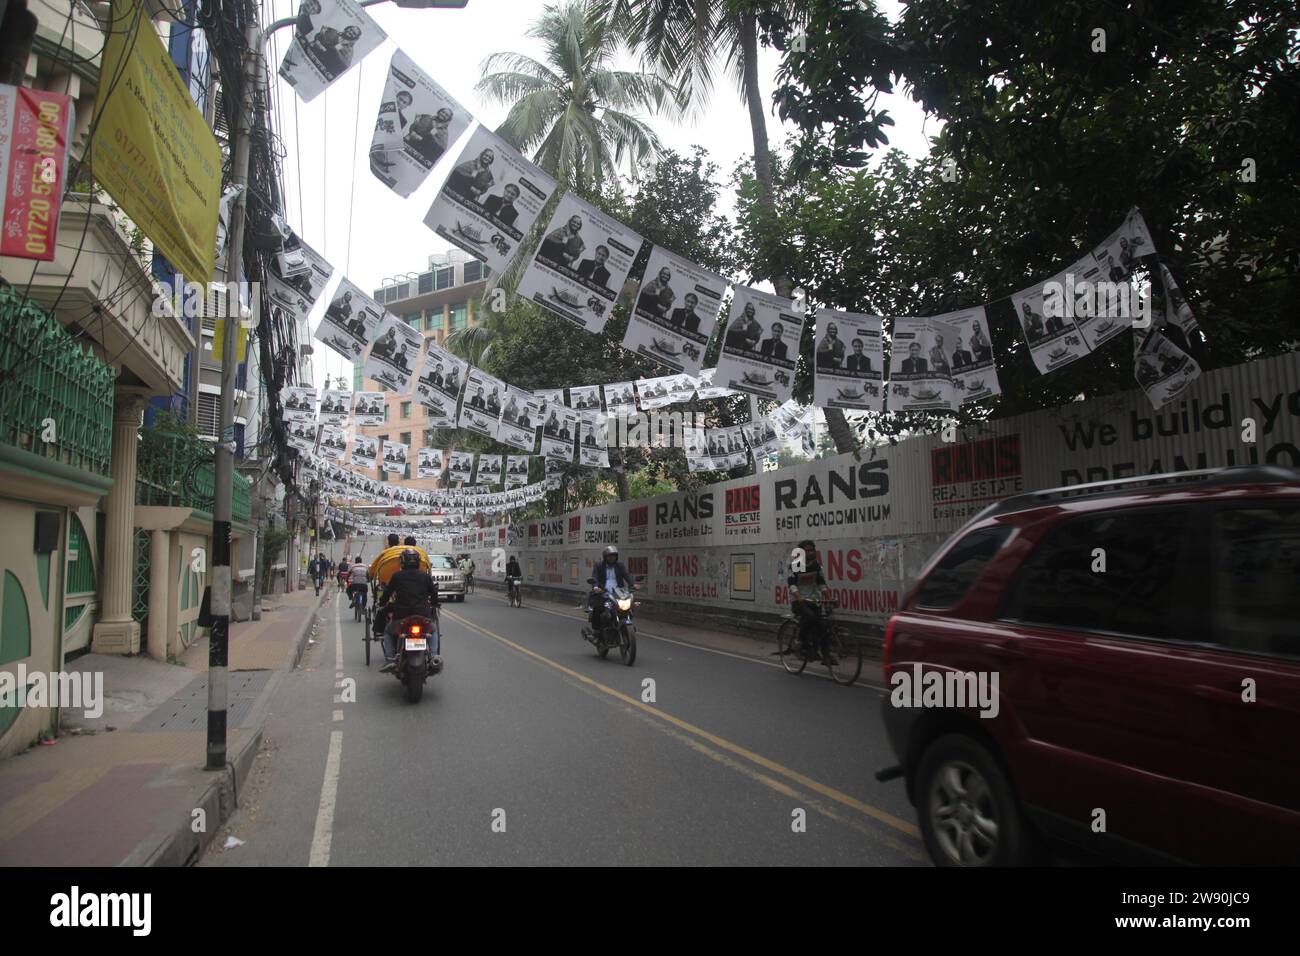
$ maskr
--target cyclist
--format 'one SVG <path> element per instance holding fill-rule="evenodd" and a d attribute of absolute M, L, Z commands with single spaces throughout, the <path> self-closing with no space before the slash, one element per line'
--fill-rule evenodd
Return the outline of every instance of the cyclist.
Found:
<path fill-rule="evenodd" d="M 345 555 L 339 564 L 337 576 L 338 589 L 341 593 L 345 591 L 349 582 L 349 573 L 350 565 Z"/>
<path fill-rule="evenodd" d="M 476 565 L 468 553 L 462 554 L 459 567 L 465 578 L 466 588 L 467 592 L 473 586 L 473 577 Z"/>
<path fill-rule="evenodd" d="M 508 560 L 505 572 L 506 576 L 508 595 L 513 582 L 514 584 L 522 580 L 522 571 L 519 562 L 515 556 L 511 555 Z"/>
<path fill-rule="evenodd" d="M 830 663 L 820 623 L 822 619 L 821 602 L 830 600 L 830 593 L 818 557 L 815 544 L 812 540 L 802 540 L 798 546 L 804 553 L 804 570 L 799 572 L 792 570 L 787 580 L 792 611 L 800 622 L 800 636 L 803 641 L 809 642 L 811 635 L 815 635 L 815 649 L 824 662 Z"/>
<path fill-rule="evenodd" d="M 309 563 L 308 568 L 309 574 L 315 587 L 315 593 L 319 595 L 322 579 L 322 560 L 314 556 Z"/>
<path fill-rule="evenodd" d="M 361 563 L 361 558 L 358 554 L 354 559 L 349 571 L 350 583 L 348 588 L 349 604 L 359 603 L 363 609 L 366 602 L 369 578 L 367 567 Z"/>
<path fill-rule="evenodd" d="M 400 570 L 393 573 L 377 601 L 378 612 L 389 618 L 383 632 L 383 645 L 386 662 L 380 672 L 391 672 L 396 666 L 396 632 L 404 618 L 411 616 L 432 617 L 439 604 L 438 589 L 429 572 L 421 569 L 421 557 L 415 548 L 406 548 L 400 556 Z M 431 635 L 434 673 L 441 669 L 439 633 L 436 624 Z"/>

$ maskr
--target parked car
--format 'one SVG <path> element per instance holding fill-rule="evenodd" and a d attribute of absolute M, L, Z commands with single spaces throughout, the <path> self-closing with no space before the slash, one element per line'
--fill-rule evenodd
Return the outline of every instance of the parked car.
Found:
<path fill-rule="evenodd" d="M 997 706 L 980 713 L 974 706 L 898 706 L 898 693 L 885 697 L 884 718 L 899 765 L 880 771 L 879 779 L 903 776 L 930 856 L 938 865 L 971 866 L 1041 862 L 1049 849 L 1072 847 L 1115 861 L 1293 865 L 1300 861 L 1300 471 L 1272 466 L 1245 466 L 1023 494 L 992 505 L 951 538 L 930 561 L 887 626 L 884 654 L 885 687 L 895 689 L 931 670 L 987 676 L 997 689 Z"/>
<path fill-rule="evenodd" d="M 429 554 L 431 576 L 438 586 L 440 598 L 444 600 L 454 599 L 463 602 L 465 598 L 466 589 L 464 576 L 457 565 L 452 555 L 446 554 Z"/>

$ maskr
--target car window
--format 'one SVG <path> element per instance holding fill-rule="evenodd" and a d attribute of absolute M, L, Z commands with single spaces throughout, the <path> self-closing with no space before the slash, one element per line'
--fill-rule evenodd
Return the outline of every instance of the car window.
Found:
<path fill-rule="evenodd" d="M 454 568 L 454 565 L 450 558 L 442 555 L 430 555 L 429 558 L 432 570 L 450 570 Z"/>
<path fill-rule="evenodd" d="M 928 574 L 918 589 L 916 603 L 918 607 L 930 609 L 944 609 L 953 607 L 961 600 L 1010 536 L 1012 529 L 1011 525 L 1001 525 L 971 531 L 946 552 L 943 557 Z"/>
<path fill-rule="evenodd" d="M 1191 514 L 1186 508 L 1140 510 L 1123 509 L 1069 519 L 1051 529 L 1020 567 L 1003 603 L 1001 618 L 1055 628 L 1100 631 L 1157 638 L 1194 640 L 1186 630 L 1192 600 L 1186 592 L 1191 578 L 1183 572 L 1185 545 Z"/>
<path fill-rule="evenodd" d="M 1220 643 L 1236 649 L 1300 657 L 1300 508 L 1272 504 L 1218 510 L 1212 518 L 1213 562 L 1217 634 Z"/>

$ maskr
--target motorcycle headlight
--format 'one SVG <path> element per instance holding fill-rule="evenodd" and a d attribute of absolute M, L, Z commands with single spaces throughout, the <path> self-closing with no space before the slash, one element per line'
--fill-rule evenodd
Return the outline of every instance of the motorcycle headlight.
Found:
<path fill-rule="evenodd" d="M 627 611 L 632 607 L 633 601 L 631 598 L 618 600 L 617 604 L 620 611 Z"/>

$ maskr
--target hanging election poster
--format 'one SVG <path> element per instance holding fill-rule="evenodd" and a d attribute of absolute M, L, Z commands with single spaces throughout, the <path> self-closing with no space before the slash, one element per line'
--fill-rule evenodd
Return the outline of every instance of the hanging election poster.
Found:
<path fill-rule="evenodd" d="M 715 381 L 724 382 L 729 388 L 782 402 L 791 395 L 803 324 L 801 317 L 795 313 L 789 300 L 744 286 L 737 286 L 732 299 L 722 352 L 719 357 Z"/>
<path fill-rule="evenodd" d="M 502 396 L 506 387 L 504 382 L 472 366 L 469 371 L 458 426 L 487 437 L 497 438 L 498 423 L 502 408 Z"/>
<path fill-rule="evenodd" d="M 290 446 L 304 453 L 312 452 L 315 446 L 317 435 L 317 426 L 313 420 L 294 421 L 286 420 L 285 426 Z"/>
<path fill-rule="evenodd" d="M 476 472 L 473 480 L 478 484 L 490 486 L 502 484 L 502 456 L 498 454 L 480 454 L 478 458 Z"/>
<path fill-rule="evenodd" d="M 818 308 L 815 319 L 820 336 L 815 349 L 814 386 L 814 403 L 820 407 L 883 411 L 884 391 L 884 371 L 882 317 L 844 312 L 826 308 Z"/>
<path fill-rule="evenodd" d="M 1180 328 L 1186 337 L 1199 328 L 1195 316 L 1167 267 L 1162 263 L 1159 268 L 1164 290 L 1164 322 Z"/>
<path fill-rule="evenodd" d="M 363 292 L 348 279 L 344 277 L 335 290 L 332 299 L 316 329 L 314 337 L 332 348 L 346 359 L 354 363 L 359 363 L 385 311 L 378 303 Z"/>
<path fill-rule="evenodd" d="M 1040 373 L 1045 374 L 1088 354 L 1090 350 L 1073 317 L 1062 315 L 1045 315 L 1044 304 L 1045 292 L 1058 287 L 1063 288 L 1069 269 L 1046 281 L 1011 295 L 1011 302 L 1029 347 L 1031 357 Z"/>
<path fill-rule="evenodd" d="M 441 427 L 454 427 L 460 391 L 468 369 L 468 362 L 453 355 L 433 340 L 429 340 L 419 376 L 416 380 L 415 392 L 422 406 L 427 409 L 430 423 Z"/>
<path fill-rule="evenodd" d="M 933 317 L 938 322 L 947 324 L 955 330 L 955 338 L 951 341 L 947 353 L 953 386 L 960 405 L 1002 394 L 1001 393 L 991 342 L 987 334 L 988 323 L 985 308 L 981 306 L 971 309 L 961 310 Z"/>
<path fill-rule="evenodd" d="M 322 457 L 331 461 L 345 461 L 347 442 L 342 428 L 336 425 L 322 425 L 321 432 L 320 453 Z"/>
<path fill-rule="evenodd" d="M 541 423 L 541 401 L 535 396 L 525 390 L 507 385 L 505 402 L 498 425 L 497 439 L 502 443 L 531 452 L 535 447 L 537 430 Z"/>
<path fill-rule="evenodd" d="M 609 467 L 608 444 L 608 420 L 603 412 L 597 411 L 579 411 L 580 423 L 579 464 L 589 467 Z"/>
<path fill-rule="evenodd" d="M 356 399 L 354 415 L 356 424 L 364 427 L 382 425 L 384 421 L 384 414 L 385 398 L 383 392 L 375 391 L 361 391 L 355 393 Z"/>
<path fill-rule="evenodd" d="M 529 456 L 525 455 L 518 456 L 514 455 L 507 456 L 505 477 L 507 486 L 526 485 L 528 481 L 529 465 Z"/>
<path fill-rule="evenodd" d="M 445 240 L 487 263 L 488 267 L 498 274 L 506 270 L 556 187 L 554 180 L 481 124 L 470 135 L 451 172 L 424 219 L 425 224 Z"/>
<path fill-rule="evenodd" d="M 350 390 L 332 389 L 326 389 L 323 393 L 319 411 L 319 419 L 322 423 L 341 426 L 347 424 L 351 411 L 353 394 Z"/>
<path fill-rule="evenodd" d="M 889 385 L 889 411 L 956 409 L 958 405 L 953 388 L 947 345 L 957 339 L 955 327 L 928 317 L 895 317 L 891 345 L 891 367 Z"/>
<path fill-rule="evenodd" d="M 1148 331 L 1134 330 L 1135 354 L 1135 378 L 1155 408 L 1159 409 L 1180 396 L 1202 374 L 1199 364 L 1180 349 L 1157 328 Z"/>
<path fill-rule="evenodd" d="M 551 405 L 543 424 L 541 443 L 542 454 L 548 459 L 567 462 L 573 460 L 578 426 L 578 411 L 563 405 Z"/>
<path fill-rule="evenodd" d="M 744 436 L 749 445 L 754 460 L 756 465 L 769 455 L 779 453 L 781 446 L 781 440 L 773 424 L 769 418 L 763 416 L 759 421 L 746 424 L 742 426 Z"/>
<path fill-rule="evenodd" d="M 569 388 L 569 403 L 570 407 L 583 411 L 600 410 L 602 407 L 600 386 L 575 386 Z"/>
<path fill-rule="evenodd" d="M 636 415 L 637 409 L 635 390 L 635 383 L 630 381 L 610 384 L 603 386 L 606 412 L 609 416 L 617 418 Z"/>
<path fill-rule="evenodd" d="M 384 473 L 389 474 L 394 473 L 399 474 L 403 473 L 407 465 L 409 450 L 408 444 L 384 439 L 383 443 L 381 463 L 381 468 Z"/>
<path fill-rule="evenodd" d="M 694 394 L 695 389 L 694 380 L 685 373 L 638 381 L 636 385 L 642 410 L 652 410 L 676 403 L 689 401 Z"/>
<path fill-rule="evenodd" d="M 541 245 L 519 283 L 516 293 L 595 334 L 602 330 L 642 243 L 639 235 L 571 193 L 566 193 L 561 199 Z"/>
<path fill-rule="evenodd" d="M 449 456 L 449 476 L 451 481 L 468 483 L 471 479 L 474 465 L 474 456 L 472 452 L 452 451 Z"/>
<path fill-rule="evenodd" d="M 306 322 L 313 308 L 327 286 L 333 271 L 332 266 L 290 231 L 284 241 L 280 252 L 270 260 L 270 267 L 265 276 L 264 281 L 272 308 L 287 312 L 295 322 Z"/>
<path fill-rule="evenodd" d="M 391 313 L 385 312 L 375 333 L 369 355 L 364 367 L 364 375 L 388 390 L 402 394 L 409 393 L 420 350 L 424 340 L 420 332 L 408 325 L 405 320 Z"/>
<path fill-rule="evenodd" d="M 369 159 L 372 174 L 401 197 L 408 197 L 423 183 L 439 160 L 470 126 L 473 116 L 426 74 L 401 49 L 393 53 L 370 148 Z"/>
<path fill-rule="evenodd" d="M 294 35 L 279 67 L 279 75 L 292 86 L 303 101 L 309 102 L 354 64 L 380 45 L 386 37 L 385 33 L 355 0 L 301 0 L 294 27 Z"/>
<path fill-rule="evenodd" d="M 437 479 L 441 477 L 444 467 L 443 456 L 443 450 L 426 447 L 420 447 L 417 451 L 417 476 L 422 479 Z"/>
<path fill-rule="evenodd" d="M 735 395 L 736 391 L 725 386 L 715 386 L 714 382 L 716 377 L 717 367 L 702 370 L 699 375 L 694 377 L 696 390 L 695 397 L 700 400 L 704 400 L 728 397 Z"/>
<path fill-rule="evenodd" d="M 648 357 L 677 372 L 695 373 L 699 371 L 708 341 L 714 329 L 728 283 L 725 279 L 657 245 L 651 252 L 632 315 L 622 345 L 628 350 Z"/>
<path fill-rule="evenodd" d="M 282 394 L 284 398 L 283 411 L 283 420 L 291 422 L 315 422 L 317 417 L 316 410 L 317 390 L 313 388 L 297 386 L 287 386 L 282 389 Z"/>

